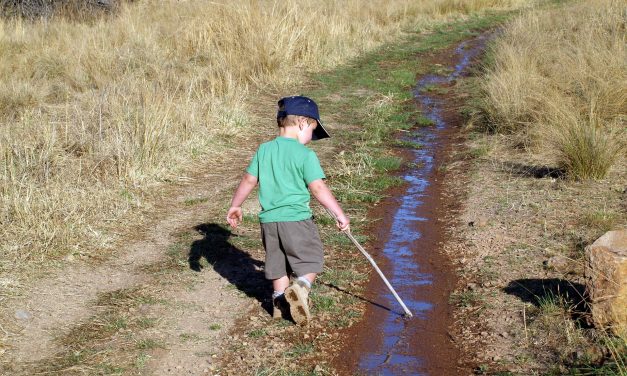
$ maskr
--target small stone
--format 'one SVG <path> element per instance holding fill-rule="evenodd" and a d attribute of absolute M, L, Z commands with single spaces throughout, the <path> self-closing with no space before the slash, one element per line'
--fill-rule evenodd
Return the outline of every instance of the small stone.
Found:
<path fill-rule="evenodd" d="M 476 290 L 478 286 L 476 283 L 470 283 L 467 285 L 467 289 L 470 290 Z"/>
<path fill-rule="evenodd" d="M 320 374 L 324 371 L 323 367 L 319 364 L 317 364 L 314 368 L 313 372 L 316 374 L 317 374 L 321 373 Z"/>
<path fill-rule="evenodd" d="M 554 256 L 544 261 L 543 264 L 546 268 L 558 271 L 564 271 L 569 265 L 569 259 L 563 256 Z"/>
<path fill-rule="evenodd" d="M 486 335 L 487 337 L 488 333 L 487 331 L 482 331 L 480 334 L 480 335 L 485 337 Z"/>
<path fill-rule="evenodd" d="M 506 338 L 510 337 L 509 336 L 509 335 L 508 333 L 504 331 L 505 332 L 500 333 L 501 337 Z"/>
<path fill-rule="evenodd" d="M 15 311 L 15 318 L 19 320 L 29 320 L 32 318 L 32 314 L 30 312 L 23 310 L 19 309 Z"/>
<path fill-rule="evenodd" d="M 70 254 L 66 256 L 65 259 L 67 262 L 71 262 L 70 263 L 75 261 L 75 256 L 72 254 Z"/>

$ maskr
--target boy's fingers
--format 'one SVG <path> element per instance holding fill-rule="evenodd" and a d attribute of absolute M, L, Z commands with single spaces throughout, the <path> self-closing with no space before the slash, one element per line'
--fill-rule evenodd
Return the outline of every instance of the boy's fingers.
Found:
<path fill-rule="evenodd" d="M 343 223 L 339 221 L 336 224 L 338 228 L 341 231 L 346 231 L 349 227 L 349 223 Z"/>
<path fill-rule="evenodd" d="M 235 228 L 237 227 L 239 223 L 241 223 L 243 218 L 243 214 L 241 210 L 234 209 L 230 209 L 227 214 L 227 218 L 226 216 L 227 221 L 231 226 Z"/>

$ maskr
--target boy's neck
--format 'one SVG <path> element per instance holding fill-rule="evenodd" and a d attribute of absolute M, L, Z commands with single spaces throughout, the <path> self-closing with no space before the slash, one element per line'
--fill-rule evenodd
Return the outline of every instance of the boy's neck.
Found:
<path fill-rule="evenodd" d="M 282 137 L 296 139 L 297 141 L 298 137 L 299 130 L 298 126 L 289 126 L 285 127 L 280 127 L 279 130 L 279 136 Z"/>

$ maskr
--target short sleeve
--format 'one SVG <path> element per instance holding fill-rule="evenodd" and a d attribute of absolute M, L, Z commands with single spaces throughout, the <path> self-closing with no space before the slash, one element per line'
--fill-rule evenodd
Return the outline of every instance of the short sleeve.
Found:
<path fill-rule="evenodd" d="M 258 150 L 254 155 L 249 165 L 246 170 L 247 173 L 256 177 L 257 178 L 259 178 L 259 169 L 258 154 Z"/>
<path fill-rule="evenodd" d="M 314 181 L 318 179 L 322 179 L 326 178 L 321 166 L 318 158 L 315 152 L 311 151 L 307 156 L 305 160 L 303 171 L 304 171 L 303 175 L 305 181 L 307 185 Z"/>

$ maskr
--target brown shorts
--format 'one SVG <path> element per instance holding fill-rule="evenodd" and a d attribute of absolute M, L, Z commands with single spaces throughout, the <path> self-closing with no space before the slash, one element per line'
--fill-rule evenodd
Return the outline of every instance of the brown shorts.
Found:
<path fill-rule="evenodd" d="M 323 246 L 317 228 L 312 219 L 293 222 L 279 222 L 261 223 L 261 236 L 266 253 L 265 264 L 265 278 L 270 279 L 276 279 L 288 275 L 291 270 L 299 277 L 309 273 L 321 273 L 323 268 Z"/>

